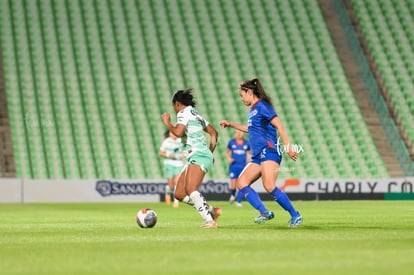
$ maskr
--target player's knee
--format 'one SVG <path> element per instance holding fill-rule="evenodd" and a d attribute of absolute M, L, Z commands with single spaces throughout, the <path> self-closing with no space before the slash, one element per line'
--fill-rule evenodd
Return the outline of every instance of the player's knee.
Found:
<path fill-rule="evenodd" d="M 271 193 L 274 189 L 276 186 L 273 184 L 267 184 L 263 183 L 263 186 L 266 192 Z"/>
<path fill-rule="evenodd" d="M 174 193 L 174 197 L 179 200 L 182 201 L 186 196 L 187 195 L 184 189 L 185 188 L 177 188 L 178 186 L 175 189 Z"/>
<path fill-rule="evenodd" d="M 239 178 L 237 181 L 236 186 L 237 184 L 237 189 L 238 189 L 240 190 L 249 185 L 247 182 L 242 179 Z"/>

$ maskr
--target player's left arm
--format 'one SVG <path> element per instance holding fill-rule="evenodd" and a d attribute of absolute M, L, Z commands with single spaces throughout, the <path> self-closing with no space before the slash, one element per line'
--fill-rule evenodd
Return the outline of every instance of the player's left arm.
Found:
<path fill-rule="evenodd" d="M 228 160 L 230 164 L 234 162 L 234 160 L 231 156 L 231 151 L 228 146 L 227 148 L 226 146 L 226 157 Z"/>
<path fill-rule="evenodd" d="M 210 124 L 203 130 L 206 132 L 210 135 L 210 143 L 209 148 L 211 152 L 215 152 L 214 151 L 217 145 L 218 139 L 218 133 L 216 129 L 212 126 Z"/>
<path fill-rule="evenodd" d="M 292 146 L 290 146 L 288 137 L 287 136 L 286 132 L 278 116 L 275 116 L 270 122 L 278 131 L 278 133 L 283 143 L 287 148 L 286 152 L 292 160 L 296 161 L 298 153 L 293 151 L 292 148 Z"/>

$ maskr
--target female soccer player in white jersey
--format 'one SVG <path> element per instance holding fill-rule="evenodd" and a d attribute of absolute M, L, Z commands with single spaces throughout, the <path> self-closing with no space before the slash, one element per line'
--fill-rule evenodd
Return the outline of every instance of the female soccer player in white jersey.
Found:
<path fill-rule="evenodd" d="M 178 137 L 181 137 L 184 145 L 183 151 L 186 156 L 187 162 L 185 167 L 179 177 L 175 192 L 175 198 L 191 205 L 199 212 L 204 221 L 202 228 L 217 228 L 216 218 L 221 214 L 221 209 L 210 207 L 207 203 L 204 197 L 198 190 L 206 173 L 210 170 L 213 164 L 213 152 L 217 144 L 218 133 L 214 127 L 210 125 L 206 119 L 203 118 L 195 108 L 196 104 L 191 89 L 175 91 L 172 100 L 173 107 L 177 115 L 177 122 L 175 126 L 170 123 L 171 118 L 169 114 L 165 113 L 162 116 L 163 122 L 172 133 Z M 204 131 L 210 135 L 209 144 L 208 146 L 204 139 Z"/>
<path fill-rule="evenodd" d="M 180 138 L 177 137 L 168 130 L 167 130 L 164 135 L 165 138 L 162 143 L 160 149 L 160 156 L 164 158 L 164 172 L 167 179 L 167 184 L 165 190 L 165 201 L 167 205 L 171 205 L 171 194 L 173 194 L 179 175 L 184 165 L 182 150 L 183 150 L 183 145 Z M 176 208 L 180 205 L 177 199 L 174 199 L 173 207 Z"/>
<path fill-rule="evenodd" d="M 261 176 L 263 185 L 266 191 L 272 195 L 277 203 L 290 214 L 291 218 L 288 224 L 292 227 L 298 226 L 302 221 L 302 217 L 292 204 L 286 193 L 276 186 L 276 181 L 282 157 L 278 142 L 277 134 L 278 133 L 286 148 L 286 152 L 292 160 L 296 161 L 298 152 L 294 152 L 289 144 L 289 140 L 279 118 L 272 105 L 271 100 L 264 90 L 259 79 L 255 78 L 241 83 L 239 87 L 239 95 L 243 103 L 250 108 L 247 125 L 221 120 L 220 127 L 231 127 L 248 133 L 250 144 L 252 151 L 252 157 L 250 162 L 242 172 L 237 181 L 238 188 L 244 195 L 247 201 L 256 209 L 260 212 L 259 216 L 254 219 L 256 223 L 261 224 L 266 221 L 274 218 L 274 213 L 268 210 L 264 205 L 256 191 L 249 186 Z"/>

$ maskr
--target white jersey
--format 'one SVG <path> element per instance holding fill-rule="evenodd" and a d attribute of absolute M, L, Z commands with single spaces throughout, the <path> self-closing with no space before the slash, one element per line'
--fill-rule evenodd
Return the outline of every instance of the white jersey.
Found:
<path fill-rule="evenodd" d="M 205 151 L 210 149 L 205 142 L 204 130 L 210 123 L 202 117 L 198 112 L 198 111 L 191 106 L 187 106 L 177 114 L 177 124 L 181 124 L 185 126 L 185 133 L 182 138 L 184 145 L 184 149 L 187 153 L 192 154 L 198 151 Z"/>
<path fill-rule="evenodd" d="M 175 159 L 168 158 L 164 158 L 164 164 L 173 166 L 178 167 L 183 166 L 183 162 L 180 158 L 183 152 L 183 145 L 181 141 L 181 138 L 178 138 L 175 140 L 169 137 L 163 141 L 161 145 L 160 150 L 165 152 L 168 155 L 173 154 L 175 157 Z"/>

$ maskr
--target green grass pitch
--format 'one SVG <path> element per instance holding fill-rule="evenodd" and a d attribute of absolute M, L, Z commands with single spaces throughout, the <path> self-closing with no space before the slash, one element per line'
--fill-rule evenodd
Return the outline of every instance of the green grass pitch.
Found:
<path fill-rule="evenodd" d="M 413 274 L 414 266 L 414 201 L 315 201 L 309 202 L 295 201 L 295 205 L 304 217 L 304 222 L 299 228 L 288 228 L 289 215 L 273 202 L 266 202 L 267 206 L 275 212 L 276 218 L 263 225 L 254 224 L 253 219 L 258 213 L 245 201 L 240 209 L 225 202 L 214 202 L 224 210 L 217 229 L 200 229 L 202 220 L 194 209 L 182 203 L 177 210 L 162 203 L 66 204 L 0 204 L 0 274 Z M 144 206 L 154 209 L 158 215 L 158 223 L 153 229 L 140 229 L 135 222 L 135 213 Z"/>

